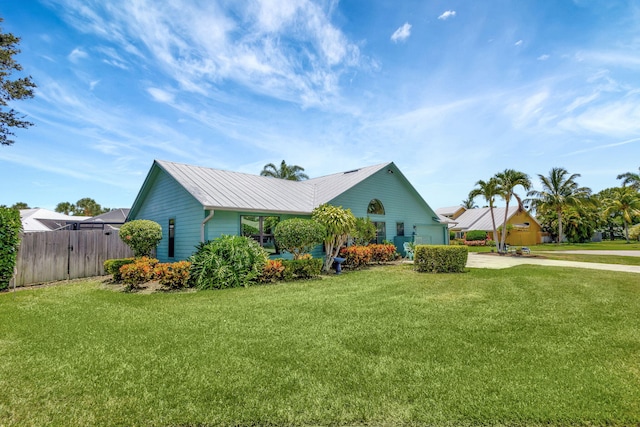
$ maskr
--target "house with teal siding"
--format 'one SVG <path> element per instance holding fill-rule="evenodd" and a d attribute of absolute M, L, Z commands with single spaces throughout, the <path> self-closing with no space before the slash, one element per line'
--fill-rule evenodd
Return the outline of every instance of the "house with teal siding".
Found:
<path fill-rule="evenodd" d="M 310 218 L 313 209 L 325 203 L 350 209 L 356 217 L 369 217 L 377 229 L 377 242 L 392 241 L 401 253 L 405 241 L 412 241 L 418 244 L 448 244 L 447 224 L 439 221 L 437 215 L 410 183 L 393 162 L 379 164 L 302 181 L 293 181 L 164 161 L 155 159 L 129 213 L 128 220 L 143 219 L 153 220 L 162 226 L 163 237 L 157 249 L 157 257 L 162 263 L 187 259 L 195 251 L 197 244 L 225 235 L 243 235 L 255 238 L 272 256 L 280 256 L 273 237 L 273 230 L 278 222 L 293 217 Z M 323 249 L 319 247 L 313 256 L 320 256 Z"/>

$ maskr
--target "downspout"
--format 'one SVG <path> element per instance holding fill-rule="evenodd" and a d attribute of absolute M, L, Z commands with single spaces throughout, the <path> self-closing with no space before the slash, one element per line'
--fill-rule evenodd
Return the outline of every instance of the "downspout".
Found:
<path fill-rule="evenodd" d="M 211 208 L 209 215 L 202 221 L 201 226 L 201 235 L 200 240 L 203 244 L 205 241 L 205 226 L 207 222 L 213 218 L 215 211 L 212 209 Z"/>

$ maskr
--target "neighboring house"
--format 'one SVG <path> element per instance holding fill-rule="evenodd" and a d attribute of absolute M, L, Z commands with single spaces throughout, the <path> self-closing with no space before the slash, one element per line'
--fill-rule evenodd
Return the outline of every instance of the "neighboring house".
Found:
<path fill-rule="evenodd" d="M 129 208 L 118 208 L 94 217 L 89 218 L 80 223 L 80 228 L 84 229 L 115 230 L 119 229 L 121 225 L 125 223 L 130 210 Z"/>
<path fill-rule="evenodd" d="M 542 231 L 541 226 L 534 216 L 525 210 L 519 211 L 517 206 L 510 206 L 507 217 L 507 230 L 506 243 L 510 245 L 519 246 L 523 246 L 539 244 L 542 242 Z M 455 218 L 450 217 L 452 222 L 449 225 L 449 230 L 456 232 L 456 238 L 464 238 L 467 232 L 476 230 L 487 231 L 489 239 L 497 240 L 493 237 L 493 225 L 489 207 L 484 208 L 468 209 L 461 213 L 457 211 Z M 493 208 L 496 226 L 499 230 L 504 221 L 505 208 Z M 436 210 L 437 213 L 444 216 L 453 215 L 451 208 L 441 208 Z"/>
<path fill-rule="evenodd" d="M 35 208 L 33 209 L 26 209 L 20 210 L 20 214 L 23 228 L 23 232 L 35 232 L 50 231 L 66 229 L 78 229 L 78 224 L 91 217 L 83 216 L 72 216 L 41 208 Z"/>
<path fill-rule="evenodd" d="M 458 206 L 439 208 L 435 212 L 440 216 L 446 217 L 451 220 L 455 220 L 466 211 L 465 207 L 458 205 Z"/>
<path fill-rule="evenodd" d="M 132 206 L 127 220 L 144 219 L 153 220 L 162 226 L 164 236 L 157 249 L 157 258 L 163 262 L 188 258 L 195 250 L 198 243 L 214 239 L 222 235 L 244 235 L 253 237 L 272 254 L 277 253 L 273 237 L 273 230 L 278 221 L 294 217 L 310 218 L 313 209 L 325 203 L 350 209 L 356 217 L 369 217 L 376 225 L 378 232 L 377 241 L 392 240 L 402 252 L 402 242 L 414 240 L 418 243 L 448 244 L 447 225 L 440 223 L 435 213 L 395 165 L 391 162 L 302 181 L 293 181 L 155 160 Z"/>

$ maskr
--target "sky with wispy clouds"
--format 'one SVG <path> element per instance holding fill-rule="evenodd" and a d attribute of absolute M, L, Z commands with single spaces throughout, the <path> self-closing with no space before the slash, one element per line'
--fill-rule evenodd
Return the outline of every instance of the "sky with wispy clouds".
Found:
<path fill-rule="evenodd" d="M 302 166 L 311 178 L 393 160 L 432 208 L 458 205 L 478 181 L 507 168 L 522 170 L 534 179 L 557 165 L 580 175 L 579 184 L 597 191 L 619 185 L 616 176 L 640 167 L 640 3 L 635 1 L 553 0 L 422 1 L 254 0 L 25 0 L 0 2 L 3 30 L 21 37 L 19 61 L 38 86 L 34 99 L 11 104 L 36 125 L 16 132 L 16 144 L 0 148 L 0 204 L 28 203 L 32 207 L 54 208 L 58 202 L 90 197 L 106 207 L 130 207 L 154 159 L 164 160 L 257 174 L 265 164 L 285 162 Z"/>

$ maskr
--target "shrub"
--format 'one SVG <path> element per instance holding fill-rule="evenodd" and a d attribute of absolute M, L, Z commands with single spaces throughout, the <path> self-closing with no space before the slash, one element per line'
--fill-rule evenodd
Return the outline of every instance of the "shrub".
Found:
<path fill-rule="evenodd" d="M 133 263 L 123 265 L 120 269 L 120 273 L 123 282 L 129 286 L 129 288 L 135 288 L 139 285 L 150 281 L 155 278 L 155 274 L 154 269 L 159 260 L 147 257 L 142 257 L 140 258 L 136 258 Z"/>
<path fill-rule="evenodd" d="M 248 286 L 257 280 L 261 274 L 268 258 L 267 252 L 254 240 L 248 237 L 224 235 L 210 242 L 198 244 L 196 253 L 189 258 L 192 264 L 191 273 L 193 284 L 200 289 L 219 289 L 244 286 Z"/>
<path fill-rule="evenodd" d="M 449 234 L 449 240 L 452 241 L 456 239 L 456 232 L 454 231 L 450 231 Z"/>
<path fill-rule="evenodd" d="M 180 262 L 168 263 L 160 263 L 155 265 L 154 273 L 160 284 L 172 289 L 178 289 L 188 287 L 189 283 L 191 262 L 186 261 L 178 261 Z"/>
<path fill-rule="evenodd" d="M 629 229 L 629 239 L 632 240 L 640 240 L 640 224 L 637 224 L 630 228 Z"/>
<path fill-rule="evenodd" d="M 284 276 L 287 280 L 296 279 L 308 279 L 320 275 L 323 264 L 323 260 L 319 258 L 310 258 L 312 259 L 283 260 L 282 262 L 285 268 Z"/>
<path fill-rule="evenodd" d="M 484 240 L 475 240 L 469 241 L 465 240 L 463 243 L 464 245 L 469 246 L 484 246 L 486 245 L 486 241 Z"/>
<path fill-rule="evenodd" d="M 468 249 L 464 246 L 427 245 L 417 245 L 415 249 L 414 264 L 414 269 L 421 272 L 449 273 L 458 272 L 464 272 L 468 255 Z"/>
<path fill-rule="evenodd" d="M 122 282 L 122 277 L 120 273 L 120 268 L 124 265 L 130 264 L 134 262 L 136 258 L 123 258 L 121 259 L 109 259 L 104 261 L 103 265 L 106 273 L 112 275 L 112 280 L 115 282 Z"/>
<path fill-rule="evenodd" d="M 494 240 L 489 239 L 486 241 L 486 245 L 491 247 L 495 247 L 496 245 L 496 241 Z"/>
<path fill-rule="evenodd" d="M 354 244 L 357 245 L 364 246 L 376 238 L 377 231 L 376 227 L 373 223 L 369 217 L 359 217 L 355 219 L 355 227 L 352 236 L 354 240 Z"/>
<path fill-rule="evenodd" d="M 283 265 L 283 261 L 279 259 L 274 260 L 268 259 L 263 269 L 260 278 L 260 282 L 265 283 L 271 283 L 279 281 L 284 279 L 285 266 Z"/>
<path fill-rule="evenodd" d="M 4 207 L 0 207 L 0 290 L 7 289 L 13 276 L 16 263 L 17 253 L 20 243 L 20 234 L 22 227 L 19 210 Z"/>
<path fill-rule="evenodd" d="M 133 250 L 136 257 L 146 256 L 150 256 L 153 250 L 155 249 L 162 238 L 162 228 L 158 223 L 148 220 L 134 220 L 124 224 L 120 227 L 119 234 L 120 238 Z"/>
<path fill-rule="evenodd" d="M 368 246 L 353 246 L 345 247 L 341 249 L 339 254 L 341 258 L 346 258 L 342 265 L 347 268 L 356 269 L 364 267 L 370 263 L 372 259 L 372 249 Z"/>
<path fill-rule="evenodd" d="M 344 209 L 327 204 L 323 204 L 312 211 L 312 218 L 323 225 L 326 229 L 326 233 L 324 241 L 325 250 L 326 254 L 323 268 L 327 272 L 330 270 L 334 257 L 338 256 L 340 249 L 347 241 L 349 235 L 352 234 L 355 227 L 355 218 L 350 209 Z"/>
<path fill-rule="evenodd" d="M 395 258 L 396 253 L 396 249 L 395 245 L 391 244 L 372 244 L 368 246 L 372 253 L 371 262 L 383 263 L 393 261 Z"/>
<path fill-rule="evenodd" d="M 487 235 L 486 231 L 478 230 L 471 230 L 466 233 L 465 241 L 482 241 L 486 240 Z"/>
<path fill-rule="evenodd" d="M 326 234 L 326 230 L 324 226 L 317 222 L 309 219 L 293 218 L 279 222 L 274 231 L 274 237 L 279 248 L 284 251 L 291 253 L 294 259 L 298 259 L 306 252 L 310 252 L 316 246 L 322 243 Z"/>

